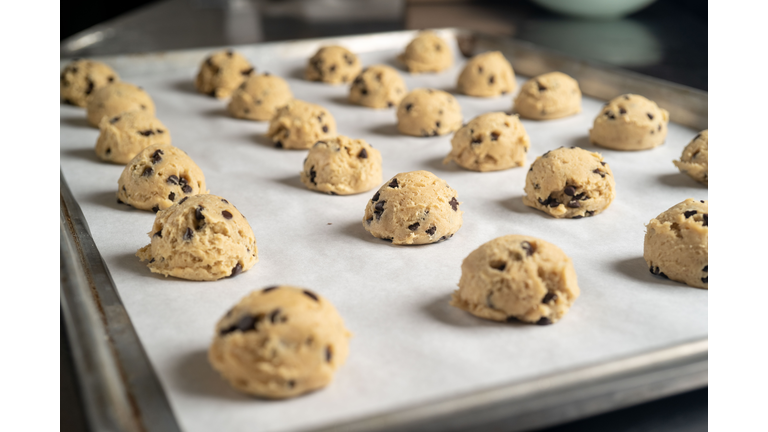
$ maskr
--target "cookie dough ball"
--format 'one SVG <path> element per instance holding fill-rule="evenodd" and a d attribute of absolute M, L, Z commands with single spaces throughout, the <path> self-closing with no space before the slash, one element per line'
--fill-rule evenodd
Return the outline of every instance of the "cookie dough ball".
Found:
<path fill-rule="evenodd" d="M 560 320 L 568 311 L 580 293 L 574 268 L 571 260 L 559 247 L 538 238 L 520 235 L 507 235 L 487 242 L 469 254 L 462 263 L 462 274 L 457 289 L 452 296 L 451 305 L 482 318 L 504 322 L 520 321 L 542 325 L 552 324 Z"/>
<path fill-rule="evenodd" d="M 524 118 L 538 120 L 550 120 L 574 115 L 581 111 L 581 92 L 577 81 L 564 73 L 558 72 L 551 72 L 536 77 L 526 82 L 522 87 L 514 102 L 514 110 Z"/>
<path fill-rule="evenodd" d="M 259 75 L 252 75 L 233 93 L 227 109 L 230 114 L 237 118 L 261 121 L 271 120 L 279 108 L 284 106 L 293 99 L 293 95 L 286 81 L 280 77 L 266 73 Z"/>
<path fill-rule="evenodd" d="M 704 200 L 697 200 L 689 198 L 669 209 L 650 221 L 647 227 L 644 243 L 644 258 L 652 273 L 683 283 L 693 287 L 708 289 L 708 202 Z"/>
<path fill-rule="evenodd" d="M 336 123 L 334 118 L 324 107 L 295 99 L 279 109 L 271 120 L 267 134 L 278 148 L 295 149 L 308 149 L 318 141 L 331 138 L 336 136 Z"/>
<path fill-rule="evenodd" d="M 404 52 L 398 56 L 398 60 L 405 64 L 406 68 L 412 73 L 437 72 L 443 71 L 451 66 L 453 62 L 453 55 L 451 49 L 446 41 L 431 31 L 425 31 L 418 34 L 407 46 Z"/>
<path fill-rule="evenodd" d="M 460 106 L 454 96 L 441 90 L 419 88 L 414 90 L 406 95 L 400 103 L 397 111 L 398 131 L 408 135 L 425 137 L 443 135 L 456 131 L 461 127 L 463 121 Z"/>
<path fill-rule="evenodd" d="M 615 183 L 610 166 L 605 162 L 600 154 L 587 151 L 577 147 L 561 148 L 549 151 L 535 160 L 526 177 L 524 204 L 528 206 L 542 211 L 556 218 L 571 218 L 575 219 L 593 216 L 600 213 L 608 207 L 615 197 Z"/>
<path fill-rule="evenodd" d="M 122 113 L 133 111 L 143 111 L 151 115 L 155 115 L 155 106 L 149 95 L 142 89 L 132 84 L 124 82 L 117 82 L 95 90 L 87 100 L 86 111 L 88 123 L 93 126 L 98 127 L 103 117 L 112 118 Z"/>
<path fill-rule="evenodd" d="M 66 66 L 60 75 L 60 98 L 62 102 L 80 107 L 85 107 L 87 98 L 93 91 L 119 80 L 119 76 L 112 68 L 101 62 L 83 59 L 76 60 Z"/>
<path fill-rule="evenodd" d="M 443 162 L 447 164 L 452 160 L 464 168 L 470 170 L 484 172 L 501 170 L 524 165 L 526 158 L 526 153 L 530 146 L 530 140 L 522 124 L 516 115 L 511 115 L 501 112 L 493 112 L 480 115 L 461 128 L 456 133 L 451 141 L 452 149 Z"/>
<path fill-rule="evenodd" d="M 142 149 L 152 145 L 171 145 L 171 138 L 167 128 L 155 116 L 143 111 L 133 111 L 120 114 L 111 118 L 103 117 L 99 125 L 100 133 L 96 143 L 95 152 L 100 159 L 105 161 L 124 165 L 131 161 Z"/>
<path fill-rule="evenodd" d="M 516 84 L 514 72 L 510 64 L 500 51 L 496 51 L 480 54 L 475 56 L 467 62 L 458 79 L 457 87 L 460 92 L 469 96 L 484 97 L 494 97 L 511 92 L 516 88 Z"/>
<path fill-rule="evenodd" d="M 290 286 L 276 286 L 252 292 L 237 303 L 216 325 L 216 333 L 208 354 L 211 365 L 237 390 L 253 395 L 271 399 L 281 399 L 295 396 L 325 387 L 331 382 L 337 369 L 343 365 L 348 355 L 351 334 L 346 328 L 340 315 L 328 300 L 309 290 Z"/>
<path fill-rule="evenodd" d="M 152 272 L 189 280 L 210 281 L 237 275 L 248 270 L 258 261 L 256 241 L 252 230 L 245 218 L 236 208 L 225 199 L 214 195 L 196 195 L 183 197 L 177 204 L 159 212 L 156 217 L 152 230 L 148 234 L 152 242 L 138 251 L 136 255 L 143 261 L 148 261 L 147 265 Z"/>
<path fill-rule="evenodd" d="M 708 185 L 708 130 L 704 130 L 697 135 L 685 148 L 680 161 L 672 161 L 680 171 L 687 174 L 695 180 L 705 185 Z"/>
<path fill-rule="evenodd" d="M 305 160 L 303 170 L 300 175 L 301 180 L 308 189 L 335 195 L 348 195 L 369 191 L 382 182 L 382 160 L 380 152 L 361 139 L 354 140 L 342 135 L 326 140 L 317 142 L 310 150 L 308 156 Z"/>
<path fill-rule="evenodd" d="M 205 179 L 201 170 L 188 155 L 178 148 L 166 144 L 147 147 L 135 156 L 125 167 L 118 181 L 118 201 L 143 210 L 151 210 L 155 212 L 166 209 L 185 198 L 200 194 L 207 194 Z"/>
<path fill-rule="evenodd" d="M 350 88 L 349 101 L 356 104 L 372 108 L 385 108 L 397 106 L 407 92 L 406 86 L 401 76 L 394 68 L 384 65 L 375 65 L 367 68 L 355 78 Z"/>
<path fill-rule="evenodd" d="M 594 122 L 593 127 L 590 131 L 590 142 L 603 147 L 616 150 L 640 150 L 651 149 L 664 143 L 666 137 L 669 114 L 666 110 L 658 107 L 656 103 L 638 95 L 626 94 L 613 99 L 606 104 Z"/>
<path fill-rule="evenodd" d="M 310 81 L 319 81 L 330 84 L 338 84 L 350 82 L 360 73 L 362 68 L 361 63 L 357 56 L 346 48 L 339 46 L 327 46 L 319 49 L 315 55 L 311 57 L 305 72 L 306 79 Z"/>
<path fill-rule="evenodd" d="M 255 71 L 255 68 L 249 63 L 247 59 L 240 54 L 231 50 L 217 52 L 206 59 L 201 65 L 195 81 L 195 86 L 198 92 L 215 97 L 220 99 L 229 97 L 244 81 L 248 77 Z"/>
<path fill-rule="evenodd" d="M 362 226 L 375 237 L 390 240 L 395 244 L 424 244 L 433 243 L 450 238 L 458 231 L 462 224 L 462 213 L 457 192 L 444 181 L 428 171 L 415 171 L 396 175 L 381 187 L 366 206 Z"/>

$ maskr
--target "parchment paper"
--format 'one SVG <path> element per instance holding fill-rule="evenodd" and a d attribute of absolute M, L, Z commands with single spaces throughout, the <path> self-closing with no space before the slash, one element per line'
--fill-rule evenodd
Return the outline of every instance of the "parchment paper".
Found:
<path fill-rule="evenodd" d="M 144 87 L 157 103 L 157 114 L 171 132 L 173 143 L 187 152 L 204 171 L 210 191 L 231 201 L 249 219 L 259 245 L 259 263 L 239 277 L 212 282 L 191 282 L 154 275 L 133 254 L 146 243 L 155 215 L 116 204 L 117 181 L 123 167 L 97 161 L 93 149 L 99 132 L 86 124 L 84 109 L 61 106 L 61 167 L 71 189 L 82 208 L 95 241 L 108 266 L 133 323 L 184 430 L 291 431 L 331 424 L 626 356 L 707 336 L 707 292 L 650 275 L 643 258 L 644 223 L 687 197 L 707 199 L 707 189 L 677 171 L 672 162 L 697 132 L 671 123 L 666 144 L 648 152 L 616 152 L 589 145 L 587 133 L 603 102 L 586 98 L 579 116 L 544 122 L 522 120 L 532 142 L 526 167 L 491 173 L 476 173 L 440 163 L 450 148 L 450 136 L 419 138 L 398 135 L 394 109 L 376 111 L 347 104 L 348 87 L 306 82 L 300 78 L 308 53 L 286 49 L 280 56 L 255 45 L 241 50 L 259 69 L 286 77 L 296 97 L 323 105 L 336 117 L 339 133 L 368 141 L 383 153 L 384 181 L 399 172 L 426 169 L 447 180 L 458 192 L 464 214 L 464 225 L 450 241 L 424 246 L 395 246 L 372 237 L 362 227 L 363 208 L 376 190 L 356 196 L 330 196 L 307 191 L 298 179 L 306 151 L 275 150 L 263 136 L 268 124 L 229 118 L 224 102 L 195 93 L 192 80 L 205 53 L 199 52 L 168 58 L 163 55 L 111 59 L 122 79 Z M 353 334 L 349 359 L 326 389 L 287 401 L 264 401 L 236 393 L 208 365 L 206 354 L 217 320 L 247 292 L 277 283 L 309 287 L 334 302 Z M 448 305 L 450 293 L 457 287 L 462 259 L 485 241 L 511 233 L 533 235 L 558 245 L 573 259 L 582 293 L 564 320 L 552 326 L 503 324 L 482 320 Z M 578 220 L 557 220 L 521 204 L 527 165 L 548 150 L 573 145 L 604 154 L 616 177 L 617 198 L 607 211 L 595 217 Z M 464 61 L 458 53 L 456 66 L 441 74 L 413 76 L 402 72 L 409 89 L 425 86 L 453 91 L 461 105 L 465 122 L 486 111 L 510 111 L 512 95 L 484 100 L 456 94 L 454 86 Z M 360 55 L 363 64 L 393 63 L 404 44 Z"/>

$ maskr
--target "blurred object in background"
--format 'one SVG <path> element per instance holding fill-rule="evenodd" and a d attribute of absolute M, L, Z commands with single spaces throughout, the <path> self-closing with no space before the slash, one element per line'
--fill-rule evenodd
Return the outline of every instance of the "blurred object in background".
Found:
<path fill-rule="evenodd" d="M 554 12 L 568 16 L 590 19 L 617 19 L 638 11 L 648 6 L 656 0 L 530 0 L 535 3 Z"/>

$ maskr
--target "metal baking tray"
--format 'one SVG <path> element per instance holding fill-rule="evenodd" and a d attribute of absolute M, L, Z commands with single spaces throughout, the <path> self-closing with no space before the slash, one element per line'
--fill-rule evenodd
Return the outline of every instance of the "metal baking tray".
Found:
<path fill-rule="evenodd" d="M 363 415 L 340 416 L 331 422 L 320 422 L 299 428 L 303 430 L 381 431 L 434 430 L 525 430 L 560 423 L 670 395 L 707 385 L 708 344 L 706 335 L 639 352 L 600 358 L 574 366 L 560 367 L 522 379 L 476 385 L 471 390 L 427 397 L 415 402 L 370 409 Z M 130 318 L 140 311 L 127 309 L 121 299 L 121 289 L 115 282 L 86 221 L 75 191 L 70 189 L 64 175 L 79 177 L 87 164 L 98 164 L 85 148 L 92 148 L 92 142 L 82 143 L 82 149 L 62 149 L 62 159 L 75 157 L 87 160 L 81 164 L 62 163 L 60 220 L 61 240 L 61 302 L 88 421 L 93 430 L 156 431 L 181 430 L 185 412 L 175 412 L 161 377 Z M 577 79 L 585 96 L 604 101 L 622 93 L 642 94 L 668 110 L 674 123 L 697 130 L 707 128 L 707 93 L 664 81 L 554 53 L 526 43 L 455 29 L 442 29 L 440 34 L 455 41 L 464 56 L 491 50 L 501 50 L 511 62 L 517 75 L 527 77 L 558 69 Z M 265 58 L 305 59 L 320 45 L 341 42 L 360 54 L 399 49 L 415 34 L 407 31 L 232 47 Z M 132 75 L 179 70 L 197 64 L 211 49 L 110 57 L 100 59 L 114 66 L 129 82 Z M 84 127 L 84 123 L 62 116 L 62 127 Z M 229 394 L 214 398 L 217 403 L 243 403 Z M 675 203 L 647 210 L 646 221 Z M 316 394 L 302 403 L 307 403 L 332 392 L 333 386 Z M 179 90 L 191 92 L 192 75 L 187 84 L 179 84 Z M 474 247 L 461 251 L 462 257 L 490 237 L 477 240 Z M 123 260 L 131 262 L 134 249 L 127 248 Z M 134 236 L 141 243 L 146 241 L 143 231 Z M 224 299 L 221 304 L 232 304 L 239 296 Z M 151 225 L 151 215 L 135 216 L 147 219 L 147 230 Z M 565 328 L 567 319 L 549 329 Z M 221 281 L 203 287 L 214 291 Z M 380 133 L 394 135 L 389 128 L 380 128 Z M 442 309 L 429 312 L 436 316 L 447 313 Z M 260 263 L 244 276 L 259 272 Z M 458 277 L 445 287 L 449 294 Z M 267 285 L 258 280 L 251 290 Z M 179 289 L 178 284 L 167 282 L 169 289 Z M 575 311 L 585 300 L 580 298 L 573 307 Z M 272 409 L 285 402 L 270 402 Z M 298 71 L 288 78 L 301 79 Z M 212 330 L 215 321 L 204 324 Z M 264 404 L 256 399 L 245 403 Z M 358 355 L 353 344 L 351 356 Z M 220 109 L 215 115 L 226 117 Z M 429 251 L 429 246 L 414 250 Z M 551 225 L 563 221 L 545 221 Z M 112 200 L 109 195 L 98 200 Z M 337 373 L 342 376 L 347 365 Z M 202 379 L 189 375 L 188 380 Z M 260 430 L 258 423 L 249 426 Z M 531 153 L 529 163 L 537 154 Z M 694 290 L 676 287 L 668 289 Z M 174 144 L 183 147 L 175 138 Z"/>

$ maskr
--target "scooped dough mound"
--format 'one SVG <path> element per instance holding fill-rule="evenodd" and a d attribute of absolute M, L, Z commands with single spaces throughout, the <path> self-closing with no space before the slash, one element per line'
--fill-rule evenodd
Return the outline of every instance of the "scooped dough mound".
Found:
<path fill-rule="evenodd" d="M 449 45 L 446 41 L 433 32 L 429 31 L 423 31 L 416 36 L 407 46 L 404 52 L 397 57 L 402 62 L 411 73 L 440 72 L 450 67 L 453 63 L 453 55 Z"/>
<path fill-rule="evenodd" d="M 516 115 L 511 115 L 501 112 L 493 112 L 480 115 L 472 120 L 456 132 L 451 142 L 452 150 L 443 162 L 448 163 L 452 160 L 466 169 L 483 172 L 503 170 L 524 165 L 526 160 L 526 153 L 530 146 L 530 140 L 522 124 Z"/>
<path fill-rule="evenodd" d="M 454 132 L 462 126 L 462 120 L 461 108 L 454 96 L 444 91 L 431 89 L 419 88 L 407 94 L 400 103 L 397 111 L 398 131 L 408 135 L 425 137 L 443 135 Z"/>
<path fill-rule="evenodd" d="M 667 133 L 669 114 L 666 110 L 658 107 L 655 102 L 649 100 L 642 96 L 630 94 L 626 94 L 615 98 L 606 104 L 595 120 L 593 127 L 590 131 L 590 141 L 595 144 L 607 148 L 617 150 L 642 150 L 654 148 L 664 143 Z"/>
<path fill-rule="evenodd" d="M 270 123 L 267 134 L 278 148 L 295 149 L 308 149 L 318 141 L 336 136 L 336 123 L 334 118 L 326 109 L 321 106 L 295 99 L 279 109 Z"/>
<path fill-rule="evenodd" d="M 363 70 L 354 80 L 350 88 L 349 101 L 356 104 L 372 108 L 388 108 L 397 106 L 407 92 L 406 86 L 401 76 L 394 68 L 384 65 L 373 65 Z"/>
<path fill-rule="evenodd" d="M 281 285 L 254 291 L 242 299 L 220 319 L 216 326 L 216 333 L 208 353 L 209 362 L 234 388 L 245 393 L 269 399 L 280 399 L 292 397 L 325 387 L 331 382 L 337 369 L 343 365 L 348 355 L 350 334 L 338 312 L 328 300 L 312 291 L 296 287 Z"/>
<path fill-rule="evenodd" d="M 120 114 L 111 118 L 103 117 L 99 125 L 100 133 L 96 144 L 95 151 L 98 157 L 105 161 L 120 164 L 127 164 L 143 149 L 152 145 L 171 145 L 171 138 L 168 129 L 155 116 L 142 111 L 133 111 Z"/>
<path fill-rule="evenodd" d="M 327 140 L 319 141 L 310 149 L 300 176 L 301 181 L 308 189 L 336 195 L 349 195 L 368 191 L 382 183 L 382 160 L 380 152 L 361 139 L 354 140 L 344 136 L 338 136 Z"/>
<path fill-rule="evenodd" d="M 475 56 L 467 62 L 458 79 L 457 86 L 459 91 L 464 94 L 471 96 L 484 97 L 494 97 L 512 92 L 516 87 L 515 75 L 512 67 L 501 52 L 496 51 L 480 54 Z"/>
<path fill-rule="evenodd" d="M 112 68 L 101 62 L 84 59 L 80 59 L 72 62 L 66 66 L 60 75 L 60 98 L 62 102 L 80 107 L 85 107 L 87 98 L 96 90 L 101 88 L 109 84 L 119 81 L 119 76 Z"/>
<path fill-rule="evenodd" d="M 227 109 L 230 114 L 237 118 L 261 121 L 267 121 L 272 119 L 279 108 L 285 106 L 294 97 L 286 81 L 280 77 L 266 73 L 258 75 L 254 74 L 248 77 L 242 85 L 237 89 L 233 93 Z"/>
<path fill-rule="evenodd" d="M 453 293 L 451 305 L 486 319 L 505 322 L 521 321 L 541 325 L 547 325 L 559 321 L 568 311 L 580 293 L 574 268 L 571 259 L 557 246 L 535 237 L 519 235 L 507 235 L 487 242 L 469 254 L 462 263 L 462 272 L 458 289 Z"/>
<path fill-rule="evenodd" d="M 151 231 L 148 234 L 152 242 L 138 251 L 136 255 L 143 261 L 147 261 L 151 272 L 190 280 L 211 281 L 237 275 L 248 270 L 258 261 L 256 242 L 253 232 L 245 218 L 229 201 L 214 195 L 197 195 L 183 198 L 176 204 L 158 213 Z"/>
<path fill-rule="evenodd" d="M 514 102 L 514 110 L 524 118 L 538 120 L 550 120 L 574 115 L 581 111 L 581 92 L 577 81 L 562 72 L 550 72 L 536 77 L 526 82 L 522 87 Z"/>
<path fill-rule="evenodd" d="M 327 46 L 319 49 L 315 55 L 311 57 L 305 72 L 306 79 L 310 81 L 319 81 L 330 84 L 338 84 L 350 82 L 359 74 L 362 68 L 361 63 L 357 56 L 346 48 L 339 46 Z"/>
<path fill-rule="evenodd" d="M 462 213 L 457 192 L 444 181 L 428 171 L 415 171 L 406 173 L 400 173 L 385 183 L 367 204 L 362 225 L 375 237 L 390 240 L 395 244 L 422 244 L 433 243 L 450 238 L 458 231 L 462 224 Z"/>
<path fill-rule="evenodd" d="M 682 154 L 680 161 L 672 161 L 680 171 L 688 175 L 695 180 L 705 185 L 708 185 L 708 130 L 704 130 L 697 135 L 685 148 Z"/>
<path fill-rule="evenodd" d="M 142 89 L 132 84 L 124 82 L 116 82 L 93 91 L 86 104 L 86 112 L 88 123 L 97 128 L 104 117 L 112 118 L 124 112 L 137 111 L 143 111 L 151 115 L 155 115 L 155 106 L 149 95 Z"/>
<path fill-rule="evenodd" d="M 195 81 L 195 86 L 198 92 L 215 97 L 220 99 L 229 97 L 235 89 L 239 87 L 255 70 L 248 60 L 240 54 L 231 50 L 217 52 L 208 57 L 201 65 Z"/>

